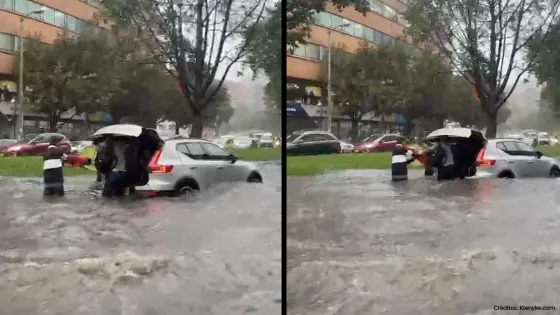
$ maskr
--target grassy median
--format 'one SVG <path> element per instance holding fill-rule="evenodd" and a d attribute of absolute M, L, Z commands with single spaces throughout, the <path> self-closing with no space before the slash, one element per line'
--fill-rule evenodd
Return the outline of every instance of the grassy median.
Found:
<path fill-rule="evenodd" d="M 340 154 L 307 156 L 291 156 L 287 157 L 286 167 L 288 176 L 310 176 L 320 174 L 329 171 L 357 169 L 389 169 L 391 165 L 391 152 L 385 152 L 383 153 Z M 540 146 L 536 148 L 547 156 L 556 158 L 560 156 L 560 145 L 555 146 Z M 413 162 L 408 168 L 423 168 L 418 162 Z"/>
<path fill-rule="evenodd" d="M 43 177 L 43 158 L 39 156 L 25 156 L 23 157 L 0 157 L 0 176 L 21 177 Z M 252 149 L 234 149 L 229 151 L 236 155 L 240 160 L 255 161 L 268 161 L 281 160 L 281 148 L 256 148 Z M 65 166 L 63 175 L 68 176 L 92 175 L 95 173 L 90 170 L 83 168 L 78 168 L 69 166 Z"/>
<path fill-rule="evenodd" d="M 560 157 L 560 145 L 555 145 L 557 146 L 538 146 L 537 149 L 538 150 L 542 152 L 546 156 L 553 157 L 555 158 Z"/>
<path fill-rule="evenodd" d="M 320 174 L 328 171 L 358 169 L 389 169 L 391 166 L 391 152 L 385 152 L 383 153 L 370 153 L 348 154 L 315 155 L 313 156 L 291 156 L 287 157 L 286 168 L 288 176 L 310 176 Z M 413 162 L 408 168 L 421 168 L 422 166 L 417 162 Z"/>
<path fill-rule="evenodd" d="M 38 156 L 26 156 L 24 157 L 0 157 L 0 176 L 25 177 L 43 177 L 43 158 Z M 64 171 L 64 176 L 94 175 L 94 173 L 88 169 L 65 166 Z"/>

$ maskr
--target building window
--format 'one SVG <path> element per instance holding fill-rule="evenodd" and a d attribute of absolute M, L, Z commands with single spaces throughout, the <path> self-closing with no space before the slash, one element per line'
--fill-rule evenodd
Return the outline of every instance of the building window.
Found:
<path fill-rule="evenodd" d="M 0 8 L 12 11 L 14 10 L 15 2 L 15 0 L 0 0 Z"/>
<path fill-rule="evenodd" d="M 343 24 L 343 19 L 339 16 L 328 13 L 331 15 L 331 28 L 333 28 L 333 29 L 338 27 L 340 30 L 340 27 L 339 26 Z"/>
<path fill-rule="evenodd" d="M 10 51 L 14 51 L 15 49 L 15 43 L 14 36 L 9 34 L 0 33 L 0 50 Z"/>
<path fill-rule="evenodd" d="M 28 1 L 26 0 L 18 0 L 20 1 L 15 1 L 15 12 L 25 15 L 28 13 Z"/>
<path fill-rule="evenodd" d="M 319 46 L 311 44 L 307 44 L 306 47 L 306 57 L 309 58 L 313 59 L 320 60 L 320 51 Z"/>
<path fill-rule="evenodd" d="M 66 23 L 66 28 L 71 31 L 75 32 L 79 31 L 77 29 L 77 20 L 75 17 L 71 16 L 67 16 Z"/>
<path fill-rule="evenodd" d="M 43 20 L 48 23 L 53 24 L 55 24 L 55 10 L 52 9 L 44 6 L 40 8 L 44 11 L 43 14 Z"/>
<path fill-rule="evenodd" d="M 332 26 L 331 19 L 331 14 L 324 12 L 320 12 L 317 16 L 316 18 L 317 24 L 330 28 Z"/>
<path fill-rule="evenodd" d="M 370 28 L 365 28 L 364 31 L 364 35 L 366 40 L 370 42 L 374 42 L 374 30 Z"/>
<path fill-rule="evenodd" d="M 321 47 L 321 46 L 316 45 L 312 44 L 300 44 L 297 48 L 290 51 L 289 49 L 288 54 L 292 54 L 296 56 L 303 57 L 316 60 L 321 60 L 322 58 L 322 54 L 324 53 Z"/>
<path fill-rule="evenodd" d="M 41 5 L 38 4 L 34 2 L 29 1 L 28 4 L 28 10 L 26 14 L 30 13 L 31 12 L 37 11 L 41 9 Z M 42 19 L 41 14 L 35 14 L 31 16 L 34 18 Z"/>
<path fill-rule="evenodd" d="M 65 22 L 66 15 L 60 11 L 54 10 L 54 25 L 61 27 L 65 27 Z"/>

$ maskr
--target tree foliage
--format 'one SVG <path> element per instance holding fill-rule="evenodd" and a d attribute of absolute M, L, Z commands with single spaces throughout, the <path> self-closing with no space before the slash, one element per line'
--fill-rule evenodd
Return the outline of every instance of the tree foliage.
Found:
<path fill-rule="evenodd" d="M 269 80 L 265 89 L 265 104 L 273 108 L 279 109 L 282 102 L 282 60 L 283 56 L 282 51 L 283 50 L 282 35 L 283 30 L 282 19 L 283 12 L 281 2 L 277 2 L 272 9 L 268 10 L 266 18 L 258 22 L 253 29 L 244 36 L 254 36 L 248 47 L 248 53 L 245 62 L 251 69 L 256 77 L 261 73 L 265 74 Z"/>
<path fill-rule="evenodd" d="M 506 102 L 521 79 L 531 67 L 531 58 L 524 58 L 523 54 L 538 33 L 548 34 L 550 25 L 557 13 L 559 0 L 522 0 L 518 1 L 500 0 L 477 1 L 473 0 L 411 0 L 407 16 L 411 25 L 408 32 L 418 40 L 427 43 L 441 53 L 446 54 L 455 70 L 459 71 L 475 88 L 480 99 L 479 104 L 486 117 L 487 123 L 487 136 L 494 137 L 496 133 L 498 111 Z"/>
<path fill-rule="evenodd" d="M 400 45 L 374 47 L 364 42 L 354 55 L 344 51 L 344 46 L 332 50 L 331 81 L 334 103 L 339 113 L 350 117 L 352 124 L 351 136 L 358 137 L 358 123 L 368 114 L 378 116 L 396 114 L 403 115 L 407 121 L 407 128 L 419 123 L 431 128 L 440 128 L 445 120 L 450 120 L 480 128 L 486 127 L 483 113 L 474 95 L 472 85 L 461 76 L 455 76 L 446 59 L 439 55 L 426 52 L 419 55 L 408 55 Z M 504 107 L 498 118 L 498 123 L 504 122 L 512 112 Z M 323 82 L 327 83 L 327 62 L 323 62 Z"/>
<path fill-rule="evenodd" d="M 106 52 L 109 40 L 106 36 L 96 36 L 90 33 L 86 33 L 79 37 L 72 37 L 63 32 L 51 45 L 42 44 L 38 39 L 27 40 L 24 46 L 24 81 L 26 85 L 26 96 L 30 109 L 35 112 L 47 115 L 50 130 L 56 130 L 59 126 L 62 114 L 71 110 L 75 115 L 102 110 L 107 105 L 110 98 L 115 91 L 112 77 L 105 77 L 105 72 L 110 70 L 111 58 Z M 17 74 L 18 70 L 16 66 L 13 72 Z M 15 61 L 14 66 L 19 65 L 19 61 Z"/>
<path fill-rule="evenodd" d="M 560 19 L 557 19 L 551 28 L 548 34 L 542 31 L 537 33 L 534 39 L 531 43 L 529 56 L 533 57 L 533 66 L 530 71 L 537 77 L 539 83 L 546 83 L 541 92 L 541 100 L 545 101 L 546 104 L 557 116 L 560 111 L 560 52 L 557 47 L 560 47 Z"/>
<path fill-rule="evenodd" d="M 109 0 L 104 0 L 105 14 L 119 25 L 128 27 L 132 26 L 140 32 L 137 37 L 148 47 L 148 51 L 152 53 L 151 60 L 168 65 L 169 74 L 176 78 L 179 83 L 186 101 L 180 104 L 186 107 L 184 111 L 190 113 L 192 122 L 191 136 L 201 137 L 204 120 L 204 111 L 218 92 L 233 65 L 243 59 L 247 53 L 247 48 L 253 38 L 253 30 L 263 16 L 267 0 L 258 0 L 251 2 L 236 0 Z"/>

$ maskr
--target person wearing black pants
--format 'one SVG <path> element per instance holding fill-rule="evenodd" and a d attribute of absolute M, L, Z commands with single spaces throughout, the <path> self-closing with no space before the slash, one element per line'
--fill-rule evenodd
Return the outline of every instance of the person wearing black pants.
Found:
<path fill-rule="evenodd" d="M 48 147 L 43 156 L 43 165 L 44 187 L 44 196 L 64 196 L 65 193 L 64 188 L 63 163 L 67 156 L 52 142 Z"/>
<path fill-rule="evenodd" d="M 400 141 L 392 151 L 392 164 L 391 168 L 392 172 L 392 181 L 402 181 L 408 179 L 408 165 L 414 161 L 414 153 L 406 147 L 404 141 Z"/>

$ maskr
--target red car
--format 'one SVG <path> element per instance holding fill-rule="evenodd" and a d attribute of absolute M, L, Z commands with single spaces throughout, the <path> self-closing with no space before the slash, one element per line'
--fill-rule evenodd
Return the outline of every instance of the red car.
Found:
<path fill-rule="evenodd" d="M 406 138 L 398 134 L 385 134 L 383 135 L 379 134 L 375 134 L 363 140 L 357 145 L 355 147 L 355 152 L 361 152 L 359 153 L 370 152 L 391 152 L 396 145 L 398 140 L 405 140 Z"/>
<path fill-rule="evenodd" d="M 71 145 L 68 139 L 64 135 L 56 133 L 47 133 L 39 135 L 35 138 L 29 141 L 23 139 L 21 142 L 14 144 L 0 147 L 0 156 L 12 156 L 35 155 L 42 155 L 47 149 L 50 143 L 53 142 L 64 152 L 67 153 L 71 151 Z"/>

